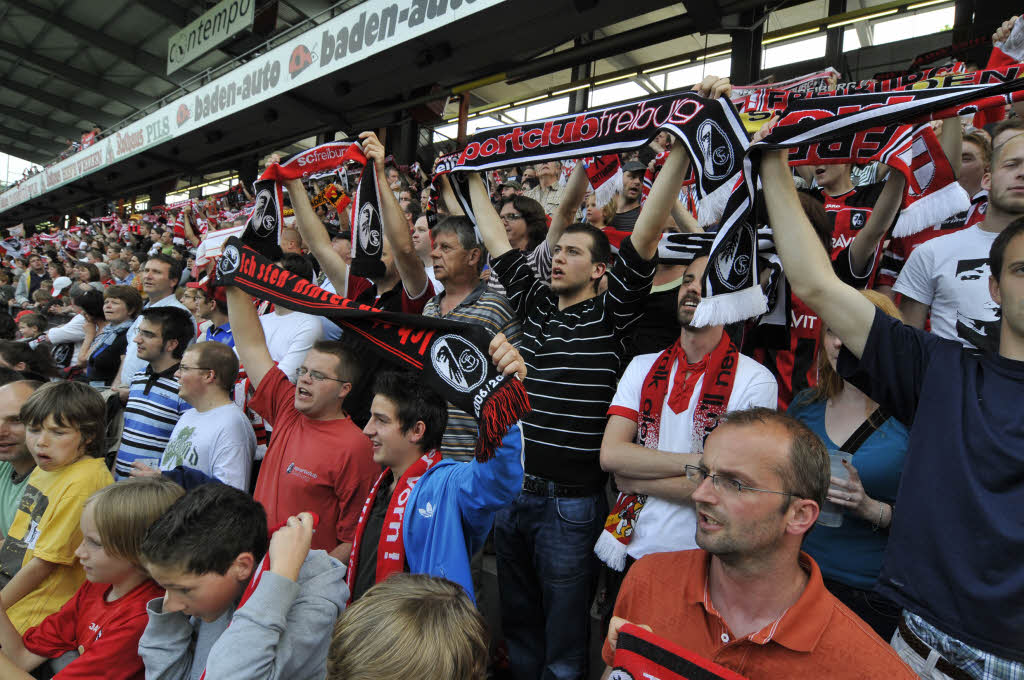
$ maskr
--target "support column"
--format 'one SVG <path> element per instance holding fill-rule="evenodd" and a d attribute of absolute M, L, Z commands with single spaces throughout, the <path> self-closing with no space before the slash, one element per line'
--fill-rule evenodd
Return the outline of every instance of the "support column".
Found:
<path fill-rule="evenodd" d="M 839 27 L 827 30 L 826 39 L 826 65 L 831 66 L 842 72 L 843 39 L 845 27 Z M 846 0 L 828 0 L 828 4 L 827 8 L 828 16 L 833 16 L 844 13 L 847 7 Z"/>
<path fill-rule="evenodd" d="M 569 94 L 569 101 L 568 112 L 573 113 L 585 110 L 588 107 L 590 90 L 588 88 L 574 91 Z M 572 67 L 570 81 L 576 82 L 590 78 L 592 74 L 592 62 L 589 61 Z M 577 48 L 582 47 L 593 40 L 593 31 L 576 37 L 573 44 Z"/>
<path fill-rule="evenodd" d="M 759 23 L 754 29 L 746 29 L 730 31 L 732 43 L 730 79 L 734 84 L 741 85 L 756 82 L 761 76 L 761 60 L 763 29 L 763 23 Z M 739 21 L 741 26 L 750 26 L 760 21 L 764 14 L 764 8 L 758 8 L 741 12 Z"/>

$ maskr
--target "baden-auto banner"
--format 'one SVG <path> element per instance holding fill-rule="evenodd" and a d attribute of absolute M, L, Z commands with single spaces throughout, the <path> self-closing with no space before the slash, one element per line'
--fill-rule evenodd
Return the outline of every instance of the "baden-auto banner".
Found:
<path fill-rule="evenodd" d="M 0 195 L 0 213 L 63 185 L 198 128 L 415 38 L 506 1 L 500 0 L 369 0 L 285 43 L 191 93 L 169 104 L 36 175 Z"/>

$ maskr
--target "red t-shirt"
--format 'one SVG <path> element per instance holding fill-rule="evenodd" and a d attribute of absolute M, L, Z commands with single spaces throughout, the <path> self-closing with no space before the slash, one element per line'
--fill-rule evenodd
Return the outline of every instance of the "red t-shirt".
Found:
<path fill-rule="evenodd" d="M 789 347 L 785 349 L 771 349 L 759 348 L 754 350 L 753 357 L 772 372 L 778 382 L 778 408 L 784 411 L 794 396 L 804 389 L 817 385 L 817 356 L 821 330 L 819 317 L 804 303 L 797 296 L 791 295 L 791 303 L 789 333 Z"/>
<path fill-rule="evenodd" d="M 61 680 L 70 680 L 104 678 L 108 680 L 143 680 L 145 675 L 143 662 L 138 653 L 138 644 L 148 622 L 146 606 L 150 600 L 163 597 L 164 591 L 153 580 L 147 580 L 114 602 L 106 602 L 105 598 L 112 585 L 86 581 L 62 608 L 25 632 L 23 639 L 26 648 L 32 653 L 54 659 L 69 651 L 76 650 L 82 654 L 56 675 Z"/>
<path fill-rule="evenodd" d="M 831 196 L 820 189 L 816 190 L 818 198 L 823 201 L 825 211 L 832 224 L 832 246 L 830 250 L 831 258 L 834 260 L 851 245 L 858 232 L 865 226 L 884 187 L 884 181 L 857 186 L 842 195 Z M 877 248 L 871 272 L 867 282 L 867 287 L 873 287 L 875 277 L 881 256 L 881 248 Z"/>
<path fill-rule="evenodd" d="M 362 506 L 382 468 L 373 462 L 371 442 L 349 418 L 322 421 L 311 419 L 294 408 L 295 385 L 275 366 L 263 378 L 249 403 L 250 407 L 274 428 L 271 442 L 260 469 L 254 496 L 265 508 L 269 526 L 275 526 L 304 511 L 317 512 L 320 519 L 320 529 L 313 534 L 312 548 L 332 551 L 339 543 L 352 542 Z"/>

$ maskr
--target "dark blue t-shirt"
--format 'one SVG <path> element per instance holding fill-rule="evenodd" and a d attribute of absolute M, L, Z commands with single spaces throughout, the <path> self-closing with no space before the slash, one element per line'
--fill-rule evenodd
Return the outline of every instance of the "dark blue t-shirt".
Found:
<path fill-rule="evenodd" d="M 877 311 L 861 361 L 844 349 L 840 356 L 839 374 L 852 379 L 858 369 L 867 375 L 867 385 L 857 379 L 869 395 L 912 429 L 886 554 L 877 590 L 953 637 L 1001 657 L 1024 662 L 1024 464 L 1024 418 L 1020 407 L 1024 391 L 1024 363 L 964 349 L 961 344 L 914 329 Z"/>

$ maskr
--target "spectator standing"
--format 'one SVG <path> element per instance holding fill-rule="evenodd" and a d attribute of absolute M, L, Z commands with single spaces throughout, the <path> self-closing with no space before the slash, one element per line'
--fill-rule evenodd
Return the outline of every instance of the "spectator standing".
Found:
<path fill-rule="evenodd" d="M 514 347 L 519 344 L 521 329 L 519 320 L 507 298 L 490 291 L 487 282 L 480 279 L 483 262 L 483 246 L 476 239 L 474 224 L 467 218 L 461 216 L 443 218 L 433 230 L 433 254 L 434 270 L 444 285 L 440 293 L 428 302 L 423 312 L 425 316 L 456 320 L 483 326 L 492 334 L 503 333 Z M 449 403 L 446 429 L 442 442 L 443 455 L 467 462 L 473 455 L 478 437 L 476 421 L 471 415 Z"/>
<path fill-rule="evenodd" d="M 111 384 L 127 351 L 127 333 L 141 309 L 143 303 L 141 297 L 135 289 L 129 286 L 114 285 L 107 288 L 104 294 L 103 313 L 106 324 L 97 332 L 88 346 L 83 345 L 86 355 L 86 378 L 90 381 L 101 382 L 105 385 Z"/>
<path fill-rule="evenodd" d="M 183 413 L 175 425 L 159 463 L 160 470 L 170 471 L 180 466 L 197 470 L 206 476 L 248 492 L 250 473 L 256 447 L 256 440 L 252 425 L 239 407 L 234 403 L 232 394 L 238 373 L 238 358 L 230 347 L 218 342 L 202 342 L 193 345 L 186 350 L 178 367 L 176 377 L 179 383 L 179 396 L 193 407 Z"/>
<path fill-rule="evenodd" d="M 0 387 L 0 533 L 6 536 L 17 510 L 20 499 L 28 479 L 36 464 L 26 444 L 25 426 L 20 417 L 21 407 L 41 383 L 34 381 L 17 380 Z"/>
<path fill-rule="evenodd" d="M 625 622 L 647 625 L 662 637 L 753 680 L 776 678 L 886 678 L 912 680 L 915 676 L 892 649 L 826 589 L 816 562 L 799 548 L 805 535 L 813 527 L 829 485 L 829 459 L 821 440 L 797 420 L 769 409 L 757 408 L 728 414 L 709 437 L 698 465 L 686 465 L 685 473 L 695 486 L 692 496 L 699 519 L 696 530 L 697 550 L 651 554 L 638 561 L 627 575 L 619 595 L 603 653 L 604 661 L 610 665 L 619 627 Z"/>
<path fill-rule="evenodd" d="M 147 308 L 142 311 L 138 331 L 134 341 L 139 359 L 146 362 L 144 369 L 133 376 L 125 411 L 123 433 L 114 468 L 116 479 L 123 479 L 130 475 L 136 461 L 156 468 L 180 415 L 191 407 L 178 395 L 180 386 L 175 376 L 183 353 L 194 336 L 191 315 L 185 310 L 168 306 Z"/>
<path fill-rule="evenodd" d="M 887 510 L 895 501 L 908 440 L 907 429 L 854 385 L 841 379 L 835 369 L 842 343 L 827 326 L 822 329 L 822 339 L 817 360 L 819 379 L 816 387 L 799 394 L 790 405 L 789 414 L 804 423 L 821 438 L 827 449 L 854 455 L 851 463 L 845 464 L 850 480 L 833 478 L 827 500 L 840 507 L 844 515 L 840 527 L 819 526 L 805 538 L 803 548 L 819 565 L 827 588 L 885 639 L 890 639 L 896 629 L 901 610 L 890 601 L 872 591 L 881 567 L 888 535 Z M 862 291 L 863 295 L 887 315 L 899 319 L 895 304 L 878 291 Z"/>
<path fill-rule="evenodd" d="M 181 271 L 180 263 L 172 258 L 161 255 L 154 255 L 147 260 L 141 274 L 142 290 L 148 299 L 145 309 L 167 306 L 178 308 L 188 313 L 188 309 L 175 298 L 174 293 L 180 279 Z M 117 377 L 118 390 L 123 401 L 127 400 L 130 388 L 130 382 L 138 372 L 145 370 L 147 361 L 137 355 L 138 345 L 134 342 L 143 318 L 139 316 L 133 323 L 126 336 L 127 344 L 126 353 Z M 193 337 L 195 337 L 195 327 L 193 322 L 193 328 Z"/>
<path fill-rule="evenodd" d="M 470 176 L 470 192 L 478 223 L 497 275 L 524 328 L 521 349 L 530 373 L 524 383 L 531 400 L 532 412 L 524 419 L 525 471 L 523 490 L 511 506 L 497 513 L 495 532 L 503 631 L 508 642 L 514 678 L 573 678 L 586 674 L 590 603 L 597 571 L 592 549 L 607 511 L 598 459 L 606 407 L 614 394 L 627 332 L 642 312 L 641 300 L 650 292 L 659 235 L 682 181 L 683 152 L 676 153 L 665 166 L 652 192 L 648 209 L 633 235 L 621 244 L 618 263 L 610 270 L 607 293 L 596 293 L 612 256 L 606 235 L 588 225 L 570 225 L 554 247 L 550 287 L 532 272 L 523 253 L 512 248 L 479 176 Z"/>
<path fill-rule="evenodd" d="M 559 183 L 562 170 L 561 161 L 553 160 L 545 162 L 536 165 L 538 184 L 534 187 L 523 191 L 522 196 L 532 199 L 541 205 L 544 213 L 549 216 L 553 214 L 564 199 L 565 187 Z"/>
<path fill-rule="evenodd" d="M 634 561 L 650 553 L 695 549 L 694 536 L 697 520 L 690 497 L 694 489 L 682 473 L 683 465 L 697 465 L 706 435 L 714 429 L 716 417 L 730 411 L 758 407 L 775 408 L 777 401 L 778 385 L 768 370 L 750 358 L 739 353 L 722 326 L 695 327 L 690 324 L 701 298 L 701 284 L 708 257 L 698 257 L 687 267 L 678 294 L 676 315 L 681 328 L 677 342 L 663 352 L 638 356 L 628 365 L 609 408 L 601 449 L 601 468 L 614 474 L 621 498 L 598 541 L 596 551 L 609 566 L 625 572 Z"/>
<path fill-rule="evenodd" d="M 643 180 L 647 167 L 639 161 L 629 161 L 623 167 L 623 190 L 618 199 L 618 205 L 614 215 L 609 224 L 616 229 L 622 231 L 632 231 L 640 213 Z"/>
<path fill-rule="evenodd" d="M 1012 677 L 1024 673 L 1024 661 L 1019 642 L 1024 634 L 1024 596 L 1019 565 L 1005 558 L 1024 549 L 1024 533 L 1019 523 L 1006 519 L 1016 516 L 1021 491 L 1023 442 L 1017 405 L 1024 380 L 1024 331 L 1019 274 L 1024 267 L 1024 219 L 1015 220 L 994 239 L 990 252 L 990 294 L 1002 310 L 998 354 L 965 351 L 961 344 L 929 334 L 890 318 L 836 278 L 825 260 L 809 246 L 811 229 L 794 208 L 796 201 L 784 150 L 764 152 L 760 173 L 778 252 L 796 294 L 807 302 L 844 343 L 836 369 L 843 378 L 857 374 L 866 394 L 912 428 L 896 505 L 883 510 L 882 523 L 892 521 L 886 554 L 876 589 L 905 609 L 892 643 L 903 659 L 922 675 L 934 671 L 952 677 Z M 993 152 L 992 191 L 1024 182 L 1021 143 L 1011 141 Z M 1009 208 L 1022 201 L 1017 192 L 1008 192 Z M 978 540 L 997 535 L 999 540 Z"/>
<path fill-rule="evenodd" d="M 14 297 L 15 302 L 22 305 L 27 305 L 30 301 L 31 295 L 39 288 L 41 281 L 48 278 L 43 260 L 39 255 L 31 255 L 28 261 L 28 269 L 19 276 Z"/>
<path fill-rule="evenodd" d="M 370 442 L 349 417 L 345 409 L 345 400 L 359 377 L 359 366 L 349 352 L 337 342 L 319 341 L 308 351 L 294 371 L 294 386 L 271 357 L 253 306 L 247 295 L 236 289 L 227 289 L 229 314 L 239 356 L 256 391 L 248 406 L 274 428 L 274 433 L 259 473 L 254 496 L 265 507 L 272 524 L 277 524 L 295 513 L 308 510 L 318 513 L 322 523 L 312 545 L 347 563 L 362 504 L 378 471 L 373 463 Z"/>

